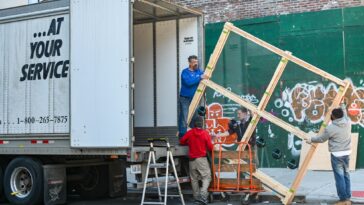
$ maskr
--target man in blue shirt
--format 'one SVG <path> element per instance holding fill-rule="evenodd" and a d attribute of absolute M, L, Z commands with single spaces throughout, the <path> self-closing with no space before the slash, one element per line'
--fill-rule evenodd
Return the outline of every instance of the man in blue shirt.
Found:
<path fill-rule="evenodd" d="M 193 55 L 188 57 L 189 67 L 184 69 L 182 72 L 181 77 L 181 88 L 179 102 L 179 118 L 178 122 L 179 132 L 179 138 L 183 137 L 183 136 L 187 131 L 187 126 L 188 128 L 187 121 L 188 113 L 190 104 L 201 79 L 205 79 L 207 78 L 205 74 L 199 69 L 198 64 L 198 60 L 197 56 Z M 193 125 L 193 123 L 190 124 Z"/>

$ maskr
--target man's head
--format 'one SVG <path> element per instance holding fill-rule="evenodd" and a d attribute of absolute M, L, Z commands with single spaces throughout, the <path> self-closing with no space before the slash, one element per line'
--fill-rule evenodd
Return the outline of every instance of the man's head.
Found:
<path fill-rule="evenodd" d="M 203 121 L 204 121 L 202 116 L 197 116 L 194 120 L 194 126 L 198 128 L 203 128 Z"/>
<path fill-rule="evenodd" d="M 196 55 L 192 55 L 188 57 L 189 67 L 189 68 L 194 70 L 198 69 L 198 59 Z"/>
<path fill-rule="evenodd" d="M 344 112 L 343 111 L 341 108 L 336 108 L 332 110 L 331 116 L 331 120 L 339 119 L 343 117 L 344 116 Z"/>
<path fill-rule="evenodd" d="M 237 109 L 237 116 L 239 120 L 242 120 L 246 119 L 247 115 L 248 117 L 248 111 L 245 107 L 241 107 Z"/>

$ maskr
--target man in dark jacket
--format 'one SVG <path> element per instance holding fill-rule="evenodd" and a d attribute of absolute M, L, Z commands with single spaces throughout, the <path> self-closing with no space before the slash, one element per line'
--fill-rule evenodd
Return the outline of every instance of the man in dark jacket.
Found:
<path fill-rule="evenodd" d="M 203 118 L 199 116 L 195 119 L 194 123 L 195 127 L 188 131 L 180 141 L 180 145 L 189 145 L 189 166 L 191 182 L 193 193 L 194 198 L 196 203 L 207 204 L 208 190 L 209 185 L 211 181 L 211 174 L 210 165 L 207 159 L 207 152 L 211 152 L 213 148 L 210 135 L 206 130 L 202 129 L 203 125 Z M 203 181 L 202 182 L 202 186 L 200 189 L 199 180 Z"/>
<path fill-rule="evenodd" d="M 237 109 L 237 116 L 238 120 L 237 121 L 233 120 L 230 121 L 229 126 L 229 132 L 230 134 L 235 133 L 237 134 L 237 141 L 240 142 L 244 135 L 252 119 L 252 118 L 249 114 L 247 109 L 243 107 L 241 107 Z M 249 144 L 254 148 L 254 147 L 256 143 L 256 135 L 255 130 L 249 140 Z"/>

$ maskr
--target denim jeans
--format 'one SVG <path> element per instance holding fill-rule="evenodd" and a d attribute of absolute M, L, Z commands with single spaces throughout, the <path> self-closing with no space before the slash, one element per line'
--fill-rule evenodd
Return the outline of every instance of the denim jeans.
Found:
<path fill-rule="evenodd" d="M 183 136 L 187 131 L 187 122 L 189 107 L 191 103 L 192 99 L 193 98 L 191 98 L 180 96 L 179 101 L 179 115 L 178 124 L 179 134 L 179 138 L 182 138 Z M 193 122 L 196 115 L 194 114 L 192 121 L 191 119 L 190 127 L 193 128 L 194 123 Z"/>
<path fill-rule="evenodd" d="M 349 166 L 349 156 L 345 156 L 337 157 L 331 154 L 331 162 L 334 174 L 336 185 L 337 193 L 339 197 L 340 201 L 342 201 L 347 200 L 351 198 L 351 187 L 350 183 Z"/>

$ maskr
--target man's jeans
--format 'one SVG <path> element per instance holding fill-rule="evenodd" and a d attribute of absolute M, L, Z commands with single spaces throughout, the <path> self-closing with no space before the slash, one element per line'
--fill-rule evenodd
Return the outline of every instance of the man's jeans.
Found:
<path fill-rule="evenodd" d="M 347 200 L 351 198 L 351 189 L 349 171 L 349 156 L 345 156 L 337 157 L 331 154 L 331 162 L 334 174 L 336 185 L 337 193 L 341 201 Z"/>
<path fill-rule="evenodd" d="M 189 107 L 191 103 L 192 99 L 193 98 L 191 98 L 180 96 L 179 101 L 179 115 L 178 124 L 179 134 L 179 138 L 182 138 L 183 136 L 187 131 L 187 122 Z M 194 126 L 193 120 L 192 118 L 190 125 L 191 128 L 195 127 Z M 195 115 L 192 117 L 195 118 Z"/>

